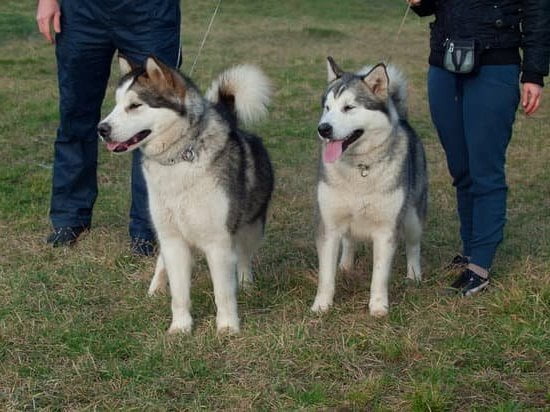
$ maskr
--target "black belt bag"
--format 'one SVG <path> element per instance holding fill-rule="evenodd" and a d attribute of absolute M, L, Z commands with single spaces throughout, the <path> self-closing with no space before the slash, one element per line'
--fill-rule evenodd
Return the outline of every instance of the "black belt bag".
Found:
<path fill-rule="evenodd" d="M 480 46 L 476 40 L 452 40 L 448 39 L 445 44 L 445 51 L 443 64 L 446 70 L 455 73 L 465 74 L 470 73 L 476 70 L 479 64 L 479 52 Z"/>

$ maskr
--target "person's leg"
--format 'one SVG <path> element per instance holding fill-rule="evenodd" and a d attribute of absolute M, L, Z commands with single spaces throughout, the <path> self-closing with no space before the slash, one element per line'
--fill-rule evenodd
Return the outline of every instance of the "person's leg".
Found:
<path fill-rule="evenodd" d="M 489 271 L 498 246 L 503 238 L 503 230 L 506 219 L 506 206 L 507 188 L 505 176 L 505 160 L 506 150 L 512 134 L 512 129 L 519 100 L 519 67 L 515 65 L 505 65 L 501 66 L 482 66 L 478 74 L 467 79 L 464 84 L 464 108 L 465 132 L 469 156 L 469 165 L 472 182 L 470 190 L 473 201 L 471 252 L 470 265 Z M 481 270 L 474 271 L 482 275 L 486 274 Z"/>
<path fill-rule="evenodd" d="M 472 199 L 470 193 L 471 181 L 469 169 L 469 154 L 465 139 L 463 123 L 462 82 L 460 77 L 445 70 L 431 65 L 428 74 L 428 93 L 431 117 L 446 155 L 448 169 L 453 180 L 453 185 L 456 189 L 457 207 L 460 223 L 460 233 L 463 245 L 463 256 L 469 256 L 471 252 L 470 246 L 472 227 Z"/>
<path fill-rule="evenodd" d="M 50 216 L 53 228 L 74 227 L 89 227 L 91 223 L 92 210 L 97 194 L 97 134 L 96 127 L 100 117 L 100 110 L 109 75 L 111 61 L 114 49 L 104 32 L 99 28 L 81 23 L 78 10 L 63 8 L 62 32 L 56 36 L 56 52 L 60 99 L 60 122 L 54 147 L 54 159 Z M 64 243 L 62 237 L 48 239 L 53 243 Z"/>
<path fill-rule="evenodd" d="M 180 63 L 180 15 L 179 2 L 172 0 L 164 0 L 157 4 L 158 8 L 144 13 L 153 17 L 139 24 L 131 25 L 129 21 L 122 22 L 116 29 L 114 37 L 117 49 L 124 55 L 137 63 L 142 63 L 149 55 L 154 55 L 166 64 L 173 67 L 178 67 Z M 140 151 L 134 151 L 132 162 L 132 202 L 130 212 L 129 232 L 132 239 L 138 239 L 148 241 L 154 241 L 154 233 L 149 215 L 147 190 L 141 164 L 142 156 Z M 123 13 L 119 12 L 126 19 L 130 19 L 133 13 Z M 134 8 L 134 18 L 139 18 Z"/>

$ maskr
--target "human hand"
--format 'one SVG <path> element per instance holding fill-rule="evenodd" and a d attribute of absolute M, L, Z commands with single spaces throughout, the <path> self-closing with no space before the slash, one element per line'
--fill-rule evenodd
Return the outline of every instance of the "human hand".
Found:
<path fill-rule="evenodd" d="M 409 5 L 412 6 L 416 6 L 420 5 L 420 4 L 422 0 L 406 0 Z"/>
<path fill-rule="evenodd" d="M 542 88 L 540 85 L 533 83 L 529 83 L 525 82 L 527 83 L 523 83 L 522 90 L 521 104 L 526 115 L 530 115 L 536 112 L 539 106 L 542 95 Z"/>
<path fill-rule="evenodd" d="M 54 38 L 52 35 L 52 26 L 54 33 L 61 33 L 61 27 L 60 20 L 61 14 L 58 0 L 38 0 L 36 19 L 40 33 L 51 43 L 54 43 Z"/>

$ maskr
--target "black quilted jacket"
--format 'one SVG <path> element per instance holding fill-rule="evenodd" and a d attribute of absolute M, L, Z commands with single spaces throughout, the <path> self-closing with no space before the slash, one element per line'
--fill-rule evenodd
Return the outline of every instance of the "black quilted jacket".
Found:
<path fill-rule="evenodd" d="M 476 39 L 481 46 L 480 64 L 518 64 L 522 61 L 522 82 L 530 82 L 543 85 L 543 77 L 548 75 L 550 48 L 550 0 L 422 0 L 420 4 L 411 8 L 420 16 L 435 15 L 435 19 L 430 25 L 431 30 L 430 43 L 430 64 L 442 67 L 445 42 L 449 39 Z M 522 59 L 519 54 L 522 49 Z"/>

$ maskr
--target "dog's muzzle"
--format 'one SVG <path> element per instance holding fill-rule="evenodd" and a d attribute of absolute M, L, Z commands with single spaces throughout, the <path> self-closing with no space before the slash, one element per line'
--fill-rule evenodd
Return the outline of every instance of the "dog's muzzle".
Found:
<path fill-rule="evenodd" d="M 328 123 L 320 123 L 318 127 L 318 133 L 322 138 L 331 139 L 333 135 L 333 130 L 332 126 Z"/>
<path fill-rule="evenodd" d="M 104 122 L 98 125 L 97 130 L 98 134 L 103 141 L 108 142 L 110 141 L 110 138 L 112 130 L 111 126 L 108 123 Z"/>
<path fill-rule="evenodd" d="M 318 133 L 323 141 L 323 159 L 325 163 L 332 163 L 339 159 L 346 150 L 352 144 L 363 135 L 364 131 L 363 129 L 357 129 L 342 139 L 335 138 L 332 126 L 327 123 L 323 123 L 318 126 Z"/>

